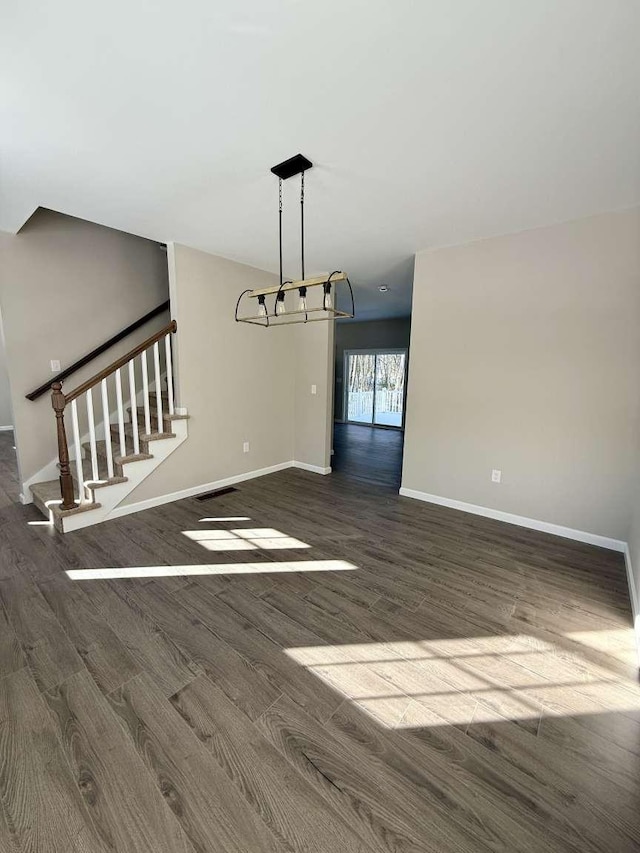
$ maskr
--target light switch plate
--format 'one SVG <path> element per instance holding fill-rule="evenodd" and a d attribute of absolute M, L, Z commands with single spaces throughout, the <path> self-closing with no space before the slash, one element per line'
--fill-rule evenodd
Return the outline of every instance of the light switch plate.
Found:
<path fill-rule="evenodd" d="M 61 362 L 58 360 L 51 360 L 50 363 L 50 367 L 52 372 L 55 373 L 60 372 L 61 368 Z"/>
<path fill-rule="evenodd" d="M 501 478 L 502 474 L 501 470 L 497 469 L 493 469 L 491 474 L 491 478 L 492 482 L 497 483 L 501 483 Z"/>
<path fill-rule="evenodd" d="M 312 395 L 316 395 L 317 393 L 317 386 L 316 384 L 312 384 L 311 387 L 311 393 Z"/>
<path fill-rule="evenodd" d="M 250 443 L 247 441 L 246 440 L 243 444 L 243 451 L 244 453 L 248 453 L 250 450 Z"/>

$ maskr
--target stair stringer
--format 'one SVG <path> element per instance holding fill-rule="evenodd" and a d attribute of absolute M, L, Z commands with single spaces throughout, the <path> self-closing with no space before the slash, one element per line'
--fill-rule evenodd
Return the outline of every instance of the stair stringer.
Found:
<path fill-rule="evenodd" d="M 188 437 L 187 420 L 173 420 L 172 431 L 174 436 L 149 442 L 153 458 L 122 463 L 124 476 L 128 478 L 126 482 L 102 486 L 97 498 L 101 504 L 93 509 L 65 516 L 61 520 L 63 533 L 69 532 L 97 524 L 109 519 L 111 514 L 134 489 L 139 485 L 171 455 Z"/>

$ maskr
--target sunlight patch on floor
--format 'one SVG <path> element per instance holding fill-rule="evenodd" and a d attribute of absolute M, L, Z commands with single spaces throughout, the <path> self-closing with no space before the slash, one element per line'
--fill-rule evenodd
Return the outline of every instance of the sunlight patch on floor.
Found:
<path fill-rule="evenodd" d="M 86 580 L 119 579 L 201 575 L 238 575 L 252 573 L 272 573 L 326 571 L 356 571 L 357 566 L 342 560 L 310 560 L 305 561 L 270 562 L 200 565 L 116 567 L 108 568 L 67 570 L 66 575 L 73 580 Z"/>
<path fill-rule="evenodd" d="M 609 649 L 612 645 L 633 650 L 633 631 L 617 630 L 568 633 L 569 645 L 550 643 L 529 635 L 480 636 L 448 640 L 398 641 L 288 648 L 287 655 L 388 727 L 419 727 L 450 724 L 464 726 L 471 723 L 536 720 L 544 716 L 569 716 L 578 714 L 629 713 L 633 715 L 640 710 L 640 687 L 630 679 L 627 684 L 614 681 L 614 668 L 607 669 L 600 654 L 594 663 L 589 650 Z M 584 659 L 575 649 L 575 642 L 585 642 Z"/>
<path fill-rule="evenodd" d="M 247 521 L 252 520 L 248 517 L 244 516 L 231 516 L 227 517 L 207 517 L 199 519 L 199 523 L 211 523 L 232 522 Z"/>
<path fill-rule="evenodd" d="M 207 550 L 216 551 L 265 550 L 305 549 L 310 547 L 308 544 L 287 535 L 273 528 L 238 528 L 231 530 L 188 530 L 182 531 L 183 535 L 199 544 Z"/>
<path fill-rule="evenodd" d="M 585 646 L 596 651 L 613 657 L 631 666 L 639 663 L 638 650 L 630 640 L 630 629 L 621 628 L 619 629 L 580 631 L 567 633 L 566 637 L 574 642 Z M 640 637 L 640 632 L 636 626 L 636 634 Z M 640 616 L 636 619 L 637 625 L 640 620 Z"/>

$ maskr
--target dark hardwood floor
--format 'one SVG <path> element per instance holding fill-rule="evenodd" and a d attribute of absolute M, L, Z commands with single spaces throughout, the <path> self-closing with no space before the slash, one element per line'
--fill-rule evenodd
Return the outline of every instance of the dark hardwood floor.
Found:
<path fill-rule="evenodd" d="M 196 853 L 268 853 L 370 851 L 614 853 L 640 850 L 640 697 L 624 567 L 619 554 L 398 497 L 389 489 L 334 475 L 324 477 L 293 469 L 241 484 L 236 491 L 203 503 L 187 500 L 62 536 L 42 524 L 35 508 L 12 505 L 0 508 L 0 851 L 42 853 Z"/>
<path fill-rule="evenodd" d="M 16 503 L 19 498 L 19 490 L 17 470 L 16 452 L 14 446 L 14 436 L 13 431 L 0 431 L 0 509 Z"/>
<path fill-rule="evenodd" d="M 334 423 L 333 448 L 334 452 L 331 462 L 332 469 L 336 474 L 376 485 L 390 487 L 397 491 L 401 484 L 402 462 L 404 435 L 403 430 L 368 427 L 354 424 Z"/>

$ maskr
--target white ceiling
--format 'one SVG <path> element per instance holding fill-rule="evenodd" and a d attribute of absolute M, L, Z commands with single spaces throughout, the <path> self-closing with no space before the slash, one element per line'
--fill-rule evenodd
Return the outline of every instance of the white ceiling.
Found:
<path fill-rule="evenodd" d="M 413 252 L 630 206 L 640 202 L 640 4 L 635 0 L 249 0 L 158 0 L 154 2 L 63 0 L 51 3 L 24 0 L 3 4 L 0 25 L 0 229 L 14 232 L 39 205 L 162 241 L 176 241 L 271 270 L 277 267 L 277 183 L 268 168 L 300 150 L 316 164 L 307 179 L 307 271 L 348 270 L 356 287 L 360 318 L 409 313 Z M 297 187 L 286 185 L 287 273 L 297 276 Z"/>

